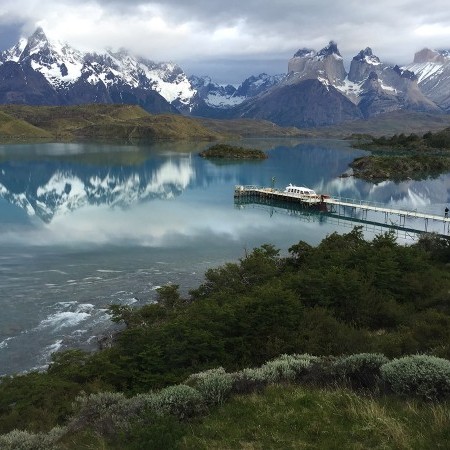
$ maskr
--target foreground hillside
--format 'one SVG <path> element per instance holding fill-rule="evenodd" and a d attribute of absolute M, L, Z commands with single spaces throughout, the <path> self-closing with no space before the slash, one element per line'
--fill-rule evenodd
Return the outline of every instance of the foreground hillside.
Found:
<path fill-rule="evenodd" d="M 108 419 L 126 416 L 138 427 L 145 411 L 176 411 L 171 399 L 195 410 L 181 410 L 181 419 L 203 414 L 205 400 L 198 392 L 206 375 L 198 375 L 185 387 L 177 387 L 193 374 L 219 367 L 218 378 L 233 387 L 235 393 L 252 391 L 270 380 L 289 381 L 292 363 L 303 379 L 309 373 L 318 384 L 336 380 L 335 376 L 354 374 L 356 366 L 356 386 L 368 388 L 374 393 L 395 393 L 444 400 L 450 393 L 450 275 L 448 269 L 450 258 L 450 241 L 433 236 L 424 236 L 414 245 L 400 246 L 389 232 L 366 242 L 359 228 L 345 235 L 331 234 L 315 248 L 301 241 L 290 248 L 286 257 L 271 245 L 264 245 L 248 253 L 239 262 L 206 271 L 205 281 L 186 298 L 181 297 L 175 284 L 160 287 L 158 301 L 137 309 L 117 305 L 110 308 L 112 319 L 125 327 L 109 348 L 90 354 L 75 350 L 56 354 L 48 371 L 1 379 L 0 388 L 0 434 L 17 429 L 46 432 L 52 429 L 54 439 L 80 432 L 97 422 L 105 426 L 101 433 L 113 442 L 117 441 L 117 427 Z M 396 382 L 383 367 L 403 363 L 403 355 L 426 354 L 426 362 L 412 358 L 415 365 L 425 364 L 445 378 L 436 385 Z M 156 420 L 156 428 L 167 431 L 167 417 Z M 273 372 L 273 363 L 289 368 Z M 412 373 L 398 368 L 394 372 L 402 376 Z M 356 353 L 376 353 L 367 358 Z M 301 354 L 286 359 L 283 354 Z M 69 426 L 63 429 L 53 429 L 56 425 Z M 105 417 L 105 422 L 97 421 L 96 417 Z M 73 402 L 82 392 L 86 395 Z M 239 420 L 237 415 L 229 420 Z"/>

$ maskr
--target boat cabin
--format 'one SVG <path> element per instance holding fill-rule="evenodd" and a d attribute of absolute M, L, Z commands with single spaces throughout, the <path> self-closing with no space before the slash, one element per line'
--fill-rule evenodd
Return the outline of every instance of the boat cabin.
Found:
<path fill-rule="evenodd" d="M 288 184 L 290 185 L 286 187 L 284 192 L 290 194 L 294 194 L 311 197 L 312 196 L 317 196 L 316 192 L 313 190 L 305 187 L 292 185 L 293 184 Z"/>

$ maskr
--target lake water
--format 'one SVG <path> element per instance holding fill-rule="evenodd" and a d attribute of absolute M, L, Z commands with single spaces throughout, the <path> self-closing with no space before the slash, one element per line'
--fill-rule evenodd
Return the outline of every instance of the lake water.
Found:
<path fill-rule="evenodd" d="M 233 200 L 234 184 L 255 184 L 269 186 L 273 176 L 277 187 L 283 188 L 289 183 L 305 185 L 321 193 L 379 202 L 395 207 L 441 214 L 450 199 L 450 175 L 422 182 L 382 183 L 377 185 L 339 176 L 346 171 L 349 163 L 364 152 L 350 148 L 346 142 L 336 141 L 248 141 L 251 146 L 266 149 L 269 156 L 268 160 L 219 164 L 199 158 L 198 153 L 205 146 L 185 143 L 133 146 L 78 144 L 0 145 L 0 375 L 45 367 L 53 351 L 70 347 L 94 349 L 98 339 L 111 325 L 105 310 L 110 303 L 141 304 L 153 299 L 157 287 L 169 282 L 179 284 L 184 294 L 201 282 L 206 269 L 238 258 L 256 246 L 270 242 L 286 253 L 289 246 L 303 240 L 315 245 L 332 232 L 348 232 L 353 225 L 345 221 L 315 220 L 275 208 L 256 206 L 236 207 Z"/>

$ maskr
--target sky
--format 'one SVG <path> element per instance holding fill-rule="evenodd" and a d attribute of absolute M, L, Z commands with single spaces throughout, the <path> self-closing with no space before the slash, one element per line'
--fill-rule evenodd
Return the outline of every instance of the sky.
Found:
<path fill-rule="evenodd" d="M 133 53 L 155 61 L 172 61 L 178 63 L 187 74 L 210 75 L 216 82 L 237 84 L 249 76 L 264 72 L 271 74 L 286 73 L 288 60 L 300 48 L 322 49 L 331 40 L 336 41 L 347 66 L 356 53 L 369 45 L 384 62 L 402 65 L 412 62 L 415 52 L 423 48 L 450 48 L 450 8 L 447 0 L 270 0 L 165 0 L 157 1 L 135 0 L 0 0 L 0 51 L 9 48 L 22 36 L 29 36 L 40 25 L 49 37 L 64 41 L 81 50 L 94 50 L 126 48 Z"/>

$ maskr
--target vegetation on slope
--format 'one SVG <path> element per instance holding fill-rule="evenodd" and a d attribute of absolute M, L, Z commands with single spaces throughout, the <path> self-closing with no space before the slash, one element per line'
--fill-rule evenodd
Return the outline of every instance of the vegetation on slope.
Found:
<path fill-rule="evenodd" d="M 228 373 L 222 368 L 213 369 L 192 375 L 181 384 L 142 394 L 126 397 L 121 393 L 108 392 L 78 396 L 74 405 L 74 411 L 64 427 L 55 427 L 48 433 L 34 433 L 15 431 L 0 436 L 0 446 L 5 450 L 50 448 L 79 449 L 206 448 L 236 448 L 242 445 L 261 448 L 293 448 L 316 445 L 322 448 L 335 448 L 336 444 L 345 448 L 377 447 L 381 445 L 398 448 L 445 448 L 450 431 L 450 417 L 447 400 L 450 396 L 450 360 L 421 355 L 415 355 L 390 361 L 382 355 L 364 353 L 347 357 L 321 358 L 308 355 L 283 355 L 256 368 L 246 368 L 238 372 Z M 407 395 L 407 402 L 397 394 Z"/>
<path fill-rule="evenodd" d="M 229 402 L 212 413 L 201 422 L 194 423 L 185 429 L 177 444 L 179 449 L 248 448 L 262 448 L 279 449 L 296 448 L 341 449 L 372 448 L 403 448 L 430 449 L 445 448 L 449 437 L 450 419 L 446 405 L 432 405 L 420 402 L 406 402 L 390 398 L 374 398 L 342 390 L 306 389 L 302 387 L 273 385 L 261 394 L 256 393 L 244 396 L 236 396 Z"/>

